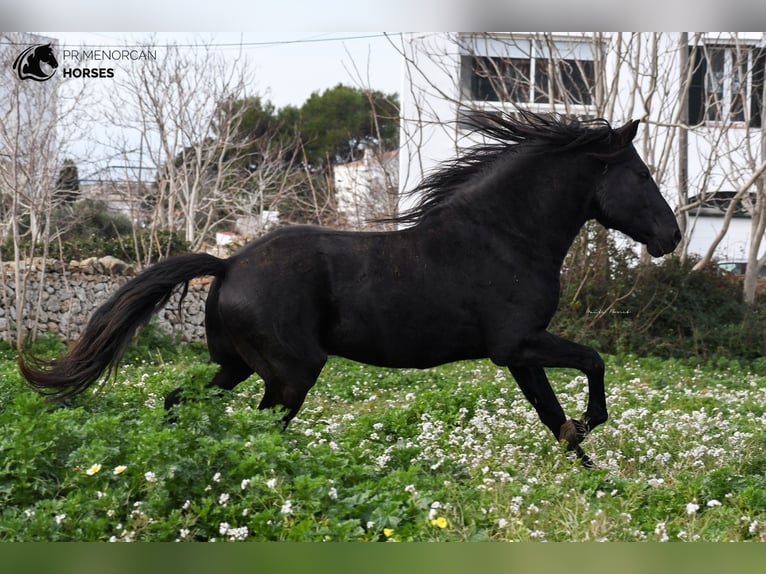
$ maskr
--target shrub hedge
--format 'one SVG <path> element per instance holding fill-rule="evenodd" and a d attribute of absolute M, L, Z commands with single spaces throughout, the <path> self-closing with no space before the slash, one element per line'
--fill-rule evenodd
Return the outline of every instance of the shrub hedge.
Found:
<path fill-rule="evenodd" d="M 573 274 L 563 273 L 561 304 L 551 329 L 565 336 L 591 344 L 606 353 L 630 353 L 668 357 L 695 357 L 705 360 L 718 357 L 740 358 L 750 360 L 766 355 L 766 307 L 762 295 L 753 307 L 743 302 L 741 278 L 723 274 L 712 268 L 692 272 L 695 261 L 669 257 L 658 264 L 634 265 L 627 259 L 612 261 L 609 273 L 593 274 L 586 283 L 578 282 Z"/>

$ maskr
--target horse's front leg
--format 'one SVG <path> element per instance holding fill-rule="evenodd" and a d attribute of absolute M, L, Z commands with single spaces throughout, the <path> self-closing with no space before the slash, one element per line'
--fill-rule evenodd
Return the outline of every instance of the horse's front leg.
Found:
<path fill-rule="evenodd" d="M 559 431 L 559 439 L 566 441 L 570 448 L 575 451 L 586 465 L 586 456 L 579 445 L 588 433 L 608 419 L 604 383 L 604 363 L 598 353 L 591 348 L 562 338 L 547 332 L 543 332 L 539 335 L 528 337 L 514 353 L 510 364 L 514 366 L 562 368 L 575 368 L 584 373 L 588 380 L 589 393 L 587 407 L 580 420 L 568 420 L 563 423 Z"/>
<path fill-rule="evenodd" d="M 559 402 L 542 367 L 523 367 L 512 365 L 508 368 L 527 399 L 535 408 L 541 421 L 550 429 L 557 441 L 567 444 L 567 450 L 574 450 L 584 466 L 591 467 L 592 462 L 579 445 L 588 432 L 580 421 L 567 419 Z"/>

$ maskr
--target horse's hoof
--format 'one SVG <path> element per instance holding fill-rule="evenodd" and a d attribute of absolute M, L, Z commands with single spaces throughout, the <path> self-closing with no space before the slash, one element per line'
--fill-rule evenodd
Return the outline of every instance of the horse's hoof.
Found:
<path fill-rule="evenodd" d="M 578 443 L 582 441 L 590 432 L 590 428 L 587 422 L 583 422 L 576 419 L 572 419 L 572 422 L 575 428 Z"/>
<path fill-rule="evenodd" d="M 560 428 L 559 437 L 559 441 L 563 442 L 565 441 L 570 447 L 574 447 L 582 442 L 589 432 L 589 429 L 587 424 L 575 419 L 568 419 Z"/>
<path fill-rule="evenodd" d="M 577 429 L 572 419 L 568 419 L 565 423 L 561 425 L 559 435 L 559 441 L 563 443 L 565 442 L 569 447 L 578 444 L 577 435 Z"/>
<path fill-rule="evenodd" d="M 582 455 L 578 454 L 582 466 L 587 469 L 591 470 L 597 468 L 597 466 L 588 455 L 583 452 L 580 454 Z"/>

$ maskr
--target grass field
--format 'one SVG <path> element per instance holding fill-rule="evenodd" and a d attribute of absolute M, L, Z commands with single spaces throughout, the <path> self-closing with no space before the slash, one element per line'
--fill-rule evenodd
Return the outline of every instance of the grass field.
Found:
<path fill-rule="evenodd" d="M 223 397 L 201 390 L 214 371 L 199 348 L 186 346 L 162 352 L 132 350 L 115 380 L 64 405 L 50 404 L 24 386 L 17 372 L 14 352 L 0 350 L 0 541 L 189 541 L 193 540 L 408 541 L 450 540 L 545 541 L 766 541 L 766 378 L 734 362 L 705 365 L 629 357 L 607 357 L 607 390 L 611 419 L 582 443 L 599 468 L 587 470 L 555 443 L 507 372 L 488 362 L 464 362 L 426 371 L 378 369 L 338 359 L 329 362 L 298 417 L 284 433 L 274 425 L 276 414 L 255 411 L 263 386 L 255 377 Z M 550 371 L 555 389 L 568 414 L 578 416 L 584 408 L 588 384 L 576 371 Z M 176 425 L 164 423 L 163 395 L 180 383 L 198 390 L 201 399 L 180 406 Z"/>

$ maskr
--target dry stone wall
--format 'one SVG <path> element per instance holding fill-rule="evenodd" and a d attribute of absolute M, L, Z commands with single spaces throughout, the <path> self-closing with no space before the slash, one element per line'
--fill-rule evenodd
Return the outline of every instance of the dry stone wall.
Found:
<path fill-rule="evenodd" d="M 36 323 L 38 332 L 55 333 L 70 341 L 76 339 L 95 309 L 104 303 L 122 285 L 136 274 L 132 266 L 113 258 L 93 258 L 80 262 L 72 262 L 67 266 L 49 260 L 43 268 L 40 261 L 33 262 L 33 269 L 25 269 L 28 300 L 23 309 L 23 319 L 29 330 Z M 156 323 L 167 332 L 180 334 L 185 341 L 204 341 L 204 307 L 210 283 L 210 279 L 192 280 L 179 317 L 178 309 L 181 287 L 174 293 L 169 302 L 155 317 Z M 16 281 L 13 265 L 6 265 L 2 268 L 3 280 L 0 289 L 0 338 L 5 338 L 8 329 L 14 326 L 16 315 L 15 299 Z"/>

